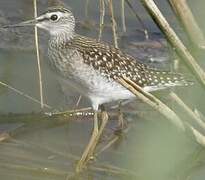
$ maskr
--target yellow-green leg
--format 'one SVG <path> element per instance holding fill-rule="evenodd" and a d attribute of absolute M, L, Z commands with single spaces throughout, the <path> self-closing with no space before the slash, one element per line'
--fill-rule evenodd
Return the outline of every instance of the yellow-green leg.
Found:
<path fill-rule="evenodd" d="M 106 111 L 102 111 L 101 116 L 101 123 L 98 134 L 97 135 L 96 139 L 93 144 L 88 155 L 88 157 L 92 157 L 94 154 L 94 152 L 99 141 L 105 127 L 108 121 L 108 115 Z"/>
<path fill-rule="evenodd" d="M 122 106 L 121 102 L 119 102 L 118 113 L 118 126 L 119 130 L 123 130 L 124 129 L 126 125 L 125 126 L 124 118 L 122 110 Z"/>
<path fill-rule="evenodd" d="M 97 112 L 96 110 L 94 114 L 94 118 L 93 129 L 92 134 L 88 144 L 85 149 L 80 160 L 79 161 L 76 167 L 76 172 L 78 172 L 82 171 L 84 167 L 86 167 L 87 162 L 93 157 L 94 152 L 98 142 L 105 127 L 107 123 L 108 119 L 107 113 L 106 112 L 102 112 L 102 122 L 99 129 L 98 125 L 98 121 Z"/>

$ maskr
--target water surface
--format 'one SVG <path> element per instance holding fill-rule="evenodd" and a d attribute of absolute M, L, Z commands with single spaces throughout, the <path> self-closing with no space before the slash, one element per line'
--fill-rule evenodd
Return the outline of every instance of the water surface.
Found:
<path fill-rule="evenodd" d="M 92 117 L 59 118 L 50 118 L 38 113 L 42 111 L 39 105 L 24 97 L 4 87 L 0 87 L 0 122 L 2 127 L 12 134 L 12 138 L 0 144 L 0 173 L 1 179 L 26 179 L 48 179 L 63 180 L 74 175 L 74 167 L 82 152 L 89 138 L 92 126 Z M 102 153 L 98 157 L 90 166 L 90 170 L 85 172 L 79 179 L 138 179 L 163 180 L 188 179 L 186 178 L 204 180 L 204 150 L 189 137 L 177 131 L 173 125 L 144 104 L 138 100 L 133 104 L 124 106 L 124 110 L 134 110 L 138 113 L 126 113 L 126 119 L 130 122 L 128 132 L 123 134 L 119 141 Z M 1 31 L 0 52 L 0 80 L 39 100 L 37 67 L 33 36 L 33 30 L 28 28 Z M 141 27 L 126 6 L 126 13 L 127 33 L 122 33 L 119 4 L 116 0 L 115 5 L 116 18 L 118 23 L 119 41 L 121 48 L 143 61 L 159 68 L 173 69 L 173 62 L 174 56 L 170 54 L 163 36 L 139 2 L 133 1 L 134 7 L 141 17 L 151 33 L 151 41 L 163 42 L 164 46 L 157 48 L 139 48 L 139 43 L 145 43 L 143 33 L 139 31 Z M 44 97 L 47 104 L 56 109 L 60 110 L 73 109 L 79 95 L 70 89 L 64 89 L 56 79 L 56 75 L 48 68 L 46 49 L 48 36 L 46 32 L 40 31 L 41 61 L 42 59 Z M 77 18 L 77 32 L 92 37 L 97 37 L 98 33 L 99 10 L 96 2 L 91 0 L 89 7 L 88 19 L 85 18 L 85 1 L 79 0 L 63 0 L 71 8 Z M 32 1 L 24 0 L 0 1 L 0 20 L 1 24 L 15 23 L 32 18 Z M 204 90 L 197 82 L 193 87 L 176 89 L 173 90 L 192 108 L 196 108 L 204 114 Z M 163 0 L 157 0 L 158 4 L 169 21 L 183 38 L 184 33 L 170 9 L 168 3 Z M 189 1 L 191 7 L 201 27 L 205 32 L 205 24 L 203 20 L 203 8 L 205 3 L 201 0 L 196 3 Z M 178 112 L 181 118 L 188 118 L 185 113 L 174 104 L 168 97 L 168 91 L 156 93 L 158 97 Z M 110 121 L 102 141 L 106 144 L 118 122 Z M 112 43 L 112 32 L 110 28 L 105 28 L 103 35 L 103 40 Z M 39 13 L 55 2 L 44 0 L 39 2 Z M 199 62 L 204 68 L 204 52 L 194 52 Z M 79 107 L 90 107 L 89 101 L 83 98 Z M 182 64 L 179 70 L 186 73 L 190 71 Z M 110 24 L 109 16 L 106 14 L 106 23 Z M 89 27 L 85 26 L 89 19 Z M 117 120 L 114 115 L 111 120 Z M 49 108 L 43 111 L 51 111 Z"/>

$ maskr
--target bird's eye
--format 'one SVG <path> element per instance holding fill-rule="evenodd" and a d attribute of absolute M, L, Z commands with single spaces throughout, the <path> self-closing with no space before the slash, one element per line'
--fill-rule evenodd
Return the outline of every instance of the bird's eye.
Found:
<path fill-rule="evenodd" d="M 58 16 L 55 14 L 53 15 L 49 18 L 53 21 L 54 21 L 58 20 Z"/>

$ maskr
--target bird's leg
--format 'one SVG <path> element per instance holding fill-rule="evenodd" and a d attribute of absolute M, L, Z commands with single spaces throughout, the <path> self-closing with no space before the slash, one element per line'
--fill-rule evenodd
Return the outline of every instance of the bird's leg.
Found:
<path fill-rule="evenodd" d="M 101 113 L 101 123 L 99 129 L 99 131 L 93 144 L 90 150 L 88 157 L 92 157 L 94 154 L 94 152 L 98 143 L 100 139 L 104 129 L 108 121 L 108 116 L 107 112 L 103 110 Z"/>
<path fill-rule="evenodd" d="M 122 106 L 121 102 L 119 102 L 118 113 L 118 127 L 116 131 L 116 132 L 120 132 L 124 129 L 125 129 L 127 125 L 124 118 L 122 110 Z"/>
<path fill-rule="evenodd" d="M 119 102 L 118 113 L 118 127 L 122 129 L 123 129 L 124 125 L 124 121 L 122 109 L 121 102 Z"/>
<path fill-rule="evenodd" d="M 81 158 L 78 163 L 76 167 L 76 172 L 78 172 L 82 171 L 82 170 L 86 165 L 87 162 L 92 154 L 90 153 L 91 151 L 92 148 L 93 150 L 93 145 L 95 144 L 98 134 L 98 122 L 97 111 L 95 111 L 94 114 L 94 118 L 93 129 L 91 137 L 88 144 L 85 149 L 81 157 Z"/>
<path fill-rule="evenodd" d="M 93 133 L 96 137 L 97 136 L 99 128 L 98 130 L 98 114 L 96 110 L 94 113 L 94 120 L 93 129 Z"/>
<path fill-rule="evenodd" d="M 94 116 L 94 123 L 92 135 L 88 144 L 85 150 L 84 151 L 82 156 L 80 160 L 77 165 L 76 170 L 76 172 L 78 172 L 82 171 L 83 167 L 85 167 L 88 161 L 93 157 L 94 153 L 94 152 L 102 134 L 105 127 L 108 121 L 108 117 L 107 112 L 103 110 L 101 114 L 101 123 L 99 129 L 98 126 L 98 122 L 97 111 L 95 111 Z"/>

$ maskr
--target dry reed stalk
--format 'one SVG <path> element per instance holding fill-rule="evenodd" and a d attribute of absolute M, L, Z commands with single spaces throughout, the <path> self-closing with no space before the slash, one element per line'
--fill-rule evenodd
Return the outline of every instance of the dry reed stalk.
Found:
<path fill-rule="evenodd" d="M 181 131 L 185 132 L 185 128 L 181 119 L 167 106 L 158 99 L 151 94 L 147 92 L 146 92 L 139 86 L 135 83 L 129 79 L 125 77 L 118 79 L 118 80 L 120 84 L 129 90 L 141 100 L 145 103 L 149 105 L 158 112 L 165 117 Z"/>
<path fill-rule="evenodd" d="M 74 108 L 75 109 L 78 107 L 82 98 L 82 95 L 79 96 Z"/>
<path fill-rule="evenodd" d="M 118 41 L 117 30 L 117 26 L 114 16 L 113 4 L 113 0 L 109 0 L 109 8 L 112 24 L 112 26 L 113 36 L 114 45 L 117 49 L 118 47 Z"/>
<path fill-rule="evenodd" d="M 196 76 L 198 79 L 202 84 L 205 88 L 205 73 L 201 67 L 199 65 L 191 54 L 182 42 L 174 31 L 169 24 L 156 5 L 153 0 L 141 0 L 145 8 L 146 8 L 148 12 L 157 24 L 161 29 L 163 33 L 164 33 L 171 44 L 175 49 L 177 53 L 193 71 Z"/>
<path fill-rule="evenodd" d="M 202 134 L 192 126 L 188 124 L 187 123 L 187 127 L 191 130 L 193 137 L 194 135 L 194 140 L 200 145 L 203 147 L 205 147 L 205 136 Z"/>
<path fill-rule="evenodd" d="M 88 107 L 84 108 L 71 110 L 60 112 L 47 113 L 47 115 L 52 116 L 74 116 L 74 114 L 76 114 L 86 112 L 92 110 L 92 108 L 91 107 Z"/>
<path fill-rule="evenodd" d="M 122 26 L 123 32 L 126 32 L 126 28 L 125 17 L 125 0 L 121 0 L 121 16 Z"/>
<path fill-rule="evenodd" d="M 205 118 L 203 114 L 199 111 L 196 109 L 195 108 L 194 112 L 196 116 L 203 120 L 203 122 L 205 122 Z"/>
<path fill-rule="evenodd" d="M 188 136 L 192 135 L 194 137 L 194 141 L 196 141 L 200 145 L 204 147 L 205 147 L 205 136 L 202 134 L 192 126 L 191 125 L 187 123 L 183 123 L 181 119 L 177 116 L 174 111 L 173 111 L 167 106 L 155 97 L 149 93 L 145 92 L 143 94 L 140 92 L 144 90 L 143 89 L 133 82 L 127 78 L 125 77 L 122 78 L 118 80 L 120 84 L 129 90 L 135 95 L 139 98 L 144 102 L 151 106 L 154 109 L 169 120 L 170 120 L 170 122 L 176 126 L 181 132 L 188 133 Z M 139 93 L 138 89 L 141 89 Z M 152 97 L 152 99 L 151 99 L 147 97 Z M 144 94 L 147 94 L 146 97 Z M 154 99 L 154 101 L 151 100 Z"/>
<path fill-rule="evenodd" d="M 11 86 L 5 83 L 0 81 L 0 85 L 5 87 L 9 89 L 10 90 L 11 90 L 20 95 L 38 104 L 42 104 L 40 103 L 42 102 L 29 95 Z M 54 109 L 52 107 L 46 104 L 44 104 L 44 108 L 45 107 L 49 109 Z"/>
<path fill-rule="evenodd" d="M 73 173 L 61 170 L 58 170 L 50 168 L 35 167 L 34 165 L 29 167 L 28 165 L 23 165 L 22 163 L 22 165 L 11 163 L 1 163 L 0 161 L 0 167 L 1 169 L 5 168 L 10 170 L 21 171 L 26 172 L 26 171 L 31 173 L 42 174 L 52 176 L 50 175 L 59 176 L 66 176 L 67 174 L 71 174 Z"/>
<path fill-rule="evenodd" d="M 121 176 L 120 177 L 121 180 L 123 175 L 124 179 L 126 176 L 126 179 L 139 179 L 136 173 L 130 170 L 117 167 L 112 165 L 106 164 L 102 165 L 96 166 L 91 166 L 89 169 L 96 171 L 105 173 L 110 174 L 117 176 Z"/>
<path fill-rule="evenodd" d="M 35 41 L 36 51 L 37 61 L 38 69 L 39 83 L 40 97 L 41 107 L 43 110 L 44 106 L 43 93 L 42 75 L 41 65 L 40 58 L 39 48 L 38 37 L 38 31 L 36 26 L 34 27 L 35 33 Z M 34 12 L 34 18 L 38 17 L 37 16 L 37 0 L 33 0 Z"/>
<path fill-rule="evenodd" d="M 193 15 L 187 3 L 187 0 L 169 0 L 170 3 L 174 11 L 181 21 L 190 38 L 195 45 L 199 48 L 205 49 L 205 38 Z"/>
<path fill-rule="evenodd" d="M 98 41 L 100 41 L 102 37 L 102 32 L 104 27 L 104 23 L 105 9 L 105 4 L 104 0 L 100 0 L 100 26 L 99 30 Z"/>
<path fill-rule="evenodd" d="M 85 7 L 85 18 L 88 19 L 89 19 L 88 13 L 89 9 L 88 11 L 89 7 L 90 0 L 86 0 Z"/>
<path fill-rule="evenodd" d="M 172 99 L 174 101 L 182 108 L 186 111 L 186 113 L 190 116 L 192 120 L 195 120 L 192 122 L 198 124 L 201 128 L 203 128 L 204 131 L 205 129 L 205 122 L 198 117 L 186 104 L 173 92 L 172 93 L 171 91 L 170 96 Z"/>
<path fill-rule="evenodd" d="M 80 95 L 77 100 L 76 104 L 73 106 L 73 111 L 74 109 L 75 113 L 78 113 L 78 109 L 77 109 L 79 105 L 82 98 L 82 95 Z"/>
<path fill-rule="evenodd" d="M 149 39 L 149 35 L 148 30 L 146 26 L 140 17 L 135 11 L 132 5 L 129 0 L 125 0 L 125 1 L 130 9 L 132 13 L 133 13 L 137 20 L 137 22 L 138 20 L 141 26 L 142 26 L 145 37 L 145 39 L 149 40 L 147 39 Z"/>
<path fill-rule="evenodd" d="M 2 132 L 4 133 L 0 133 L 0 142 L 2 142 L 11 138 L 10 134 L 6 132 Z"/>
<path fill-rule="evenodd" d="M 129 0 L 125 0 L 125 1 L 130 9 L 131 11 L 139 22 L 143 29 L 144 35 L 145 35 L 145 39 L 149 39 L 149 34 L 146 26 L 140 17 L 135 11 L 132 5 Z"/>

